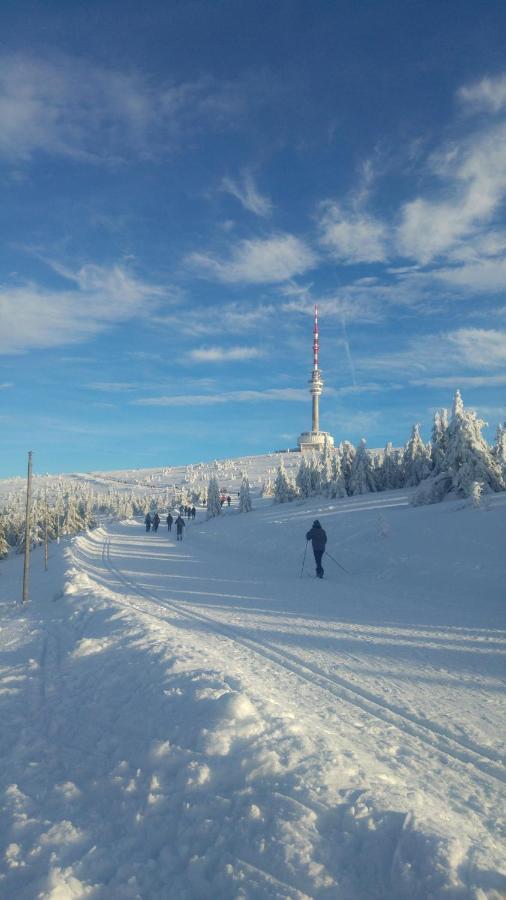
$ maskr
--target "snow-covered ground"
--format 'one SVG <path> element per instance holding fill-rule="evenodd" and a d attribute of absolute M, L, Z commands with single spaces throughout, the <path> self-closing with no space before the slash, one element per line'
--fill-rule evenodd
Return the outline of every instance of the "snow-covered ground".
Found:
<path fill-rule="evenodd" d="M 457 501 L 422 508 L 410 508 L 406 491 L 329 501 L 322 499 L 278 506 L 254 497 L 255 511 L 240 515 L 235 507 L 207 523 L 202 512 L 186 528 L 182 544 L 164 529 L 147 535 L 138 520 L 100 528 L 51 548 L 50 569 L 44 573 L 41 549 L 33 553 L 30 606 L 19 608 L 21 559 L 0 562 L 1 863 L 0 897 L 19 900 L 81 898 L 333 898 L 505 898 L 506 891 L 504 742 L 506 495 L 496 495 L 480 510 Z M 324 556 L 325 580 L 316 580 L 310 548 L 300 578 L 307 530 L 316 516 L 328 532 L 328 550 L 351 574 Z"/>

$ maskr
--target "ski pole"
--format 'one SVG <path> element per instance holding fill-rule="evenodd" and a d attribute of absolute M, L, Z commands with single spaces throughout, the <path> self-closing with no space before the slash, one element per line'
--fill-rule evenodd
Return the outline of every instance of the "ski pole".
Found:
<path fill-rule="evenodd" d="M 340 568 L 348 574 L 352 574 L 343 566 L 327 551 L 325 551 L 326 555 L 330 557 Z"/>
<path fill-rule="evenodd" d="M 302 578 L 304 567 L 307 550 L 308 542 L 306 539 L 306 544 L 304 553 L 301 571 L 300 576 Z"/>

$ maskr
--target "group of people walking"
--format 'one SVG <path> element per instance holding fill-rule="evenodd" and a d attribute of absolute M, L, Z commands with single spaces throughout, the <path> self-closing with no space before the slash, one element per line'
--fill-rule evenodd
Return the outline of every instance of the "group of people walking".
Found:
<path fill-rule="evenodd" d="M 166 520 L 169 534 L 172 530 L 173 523 L 175 525 L 176 531 L 176 537 L 178 541 L 183 539 L 183 530 L 186 524 L 180 512 L 175 520 L 171 513 L 169 512 Z M 145 517 L 145 522 L 146 532 L 150 532 L 151 530 L 156 533 L 161 519 L 156 511 L 152 517 L 148 511 Z M 196 512 L 194 506 L 192 511 Z M 196 518 L 194 514 L 192 518 Z"/>
<path fill-rule="evenodd" d="M 311 528 L 306 534 L 306 541 L 311 541 L 316 567 L 316 576 L 323 579 L 324 571 L 322 564 L 322 557 L 325 552 L 327 536 L 319 521 L 315 520 Z M 166 519 L 168 531 L 171 534 L 173 523 L 176 529 L 176 538 L 179 542 L 183 540 L 183 530 L 186 524 L 182 514 L 186 512 L 187 518 L 195 518 L 196 514 L 196 507 L 188 507 L 181 506 L 176 520 L 169 511 Z M 146 532 L 157 532 L 161 519 L 156 511 L 153 516 L 148 512 L 145 517 Z"/>

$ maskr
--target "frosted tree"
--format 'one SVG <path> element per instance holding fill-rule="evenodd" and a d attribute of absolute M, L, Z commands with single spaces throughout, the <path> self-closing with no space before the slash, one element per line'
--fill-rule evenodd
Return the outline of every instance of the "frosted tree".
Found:
<path fill-rule="evenodd" d="M 339 454 L 335 453 L 332 460 L 331 473 L 331 480 L 328 486 L 327 491 L 328 495 L 333 498 L 341 498 L 346 496 L 346 488 L 341 466 L 341 459 Z"/>
<path fill-rule="evenodd" d="M 325 437 L 324 446 L 320 456 L 320 473 L 321 491 L 327 494 L 329 493 L 330 485 L 332 481 L 332 463 L 334 455 L 327 437 Z"/>
<path fill-rule="evenodd" d="M 0 517 L 0 559 L 7 557 L 9 550 L 9 545 L 7 541 L 6 534 L 6 529 L 4 519 Z"/>
<path fill-rule="evenodd" d="M 72 535 L 77 533 L 83 529 L 84 523 L 79 513 L 79 510 L 76 498 L 73 493 L 70 493 L 65 496 L 64 505 L 64 512 L 61 533 L 67 535 Z"/>
<path fill-rule="evenodd" d="M 239 512 L 248 512 L 252 510 L 252 504 L 250 494 L 250 487 L 248 478 L 245 473 L 242 478 L 242 479 L 239 497 Z"/>
<path fill-rule="evenodd" d="M 424 443 L 421 438 L 419 431 L 419 424 L 413 425 L 411 437 L 405 446 L 403 455 L 404 487 L 416 486 L 430 474 L 431 468 L 430 450 Z"/>
<path fill-rule="evenodd" d="M 296 495 L 296 492 L 293 484 L 289 480 L 284 465 L 282 460 L 277 470 L 274 486 L 274 503 L 281 503 L 293 500 Z"/>
<path fill-rule="evenodd" d="M 506 480 L 506 423 L 505 423 L 498 426 L 496 434 L 496 440 L 492 452 L 502 472 L 503 480 Z"/>
<path fill-rule="evenodd" d="M 448 409 L 442 408 L 434 413 L 434 418 L 432 431 L 431 452 L 432 473 L 436 475 L 445 470 L 445 460 L 448 438 Z"/>
<path fill-rule="evenodd" d="M 465 410 L 459 390 L 457 391 L 453 409 L 453 415 L 448 428 L 448 441 L 445 466 L 447 473 L 451 476 L 452 489 L 458 496 L 470 496 L 475 482 L 482 484 L 484 492 L 504 490 L 505 486 L 498 460 L 490 449 L 481 432 L 486 423 L 479 419 L 473 411 Z"/>
<path fill-rule="evenodd" d="M 381 490 L 389 490 L 396 489 L 402 486 L 403 475 L 402 466 L 402 462 L 399 452 L 393 448 L 392 442 L 388 442 L 385 448 L 378 475 L 380 480 Z"/>
<path fill-rule="evenodd" d="M 375 492 L 377 489 L 375 484 L 371 457 L 366 448 L 366 440 L 362 439 L 356 451 L 353 461 L 349 477 L 348 486 L 348 492 L 350 496 L 371 492 Z"/>
<path fill-rule="evenodd" d="M 347 441 L 343 441 L 339 446 L 338 451 L 340 457 L 341 469 L 347 493 L 351 493 L 349 486 L 350 478 L 354 459 L 356 452 L 354 445 Z"/>
<path fill-rule="evenodd" d="M 215 517 L 221 514 L 220 493 L 218 481 L 215 475 L 212 475 L 209 480 L 207 491 L 207 519 Z"/>
<path fill-rule="evenodd" d="M 319 461 L 313 453 L 309 463 L 309 472 L 311 487 L 311 494 L 315 495 L 320 493 L 322 489 L 322 475 Z"/>
<path fill-rule="evenodd" d="M 311 494 L 311 475 L 309 466 L 303 453 L 302 452 L 300 462 L 295 481 L 299 494 L 301 498 L 308 498 Z"/>

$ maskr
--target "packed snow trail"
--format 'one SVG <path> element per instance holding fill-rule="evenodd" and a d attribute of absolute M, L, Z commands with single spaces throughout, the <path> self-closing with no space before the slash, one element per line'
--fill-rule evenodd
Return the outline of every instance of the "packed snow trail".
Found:
<path fill-rule="evenodd" d="M 504 806 L 504 653 L 506 641 L 500 596 L 493 593 L 502 571 L 490 539 L 506 518 L 501 504 L 479 519 L 469 509 L 460 512 L 458 540 L 448 526 L 448 509 L 411 510 L 400 492 L 384 498 L 360 498 L 343 504 L 272 507 L 241 517 L 232 509 L 217 521 L 188 523 L 182 544 L 164 530 L 150 535 L 134 521 L 81 536 L 72 542 L 64 596 L 27 610 L 23 628 L 38 647 L 38 658 L 25 656 L 25 682 L 10 697 L 4 783 L 7 814 L 2 830 L 7 847 L 1 892 L 7 897 L 250 898 L 502 897 L 506 889 L 499 824 Z M 351 578 L 325 564 L 327 581 L 299 577 L 305 533 L 315 515 L 323 520 L 336 554 L 356 573 Z M 390 538 L 378 537 L 378 508 L 388 520 Z M 30 703 L 30 716 L 18 707 L 21 698 Z M 16 666 L 5 679 L 18 678 Z"/>

